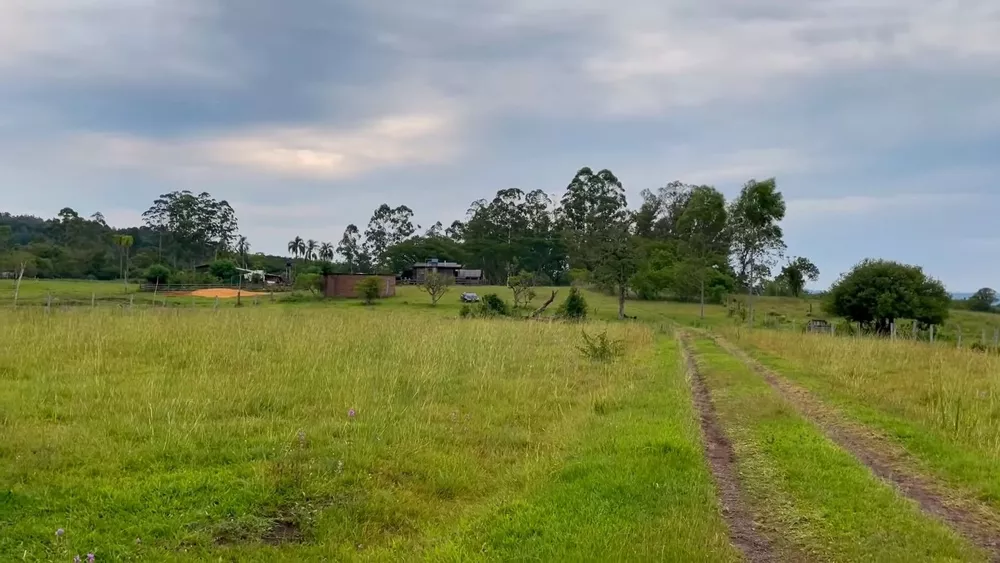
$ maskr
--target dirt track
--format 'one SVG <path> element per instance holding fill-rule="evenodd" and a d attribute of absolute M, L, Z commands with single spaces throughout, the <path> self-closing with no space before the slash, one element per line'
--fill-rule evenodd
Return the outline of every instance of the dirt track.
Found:
<path fill-rule="evenodd" d="M 691 351 L 685 335 L 679 337 L 687 369 L 691 379 L 694 403 L 699 415 L 703 436 L 704 455 L 709 464 L 718 493 L 723 516 L 726 521 L 729 531 L 730 540 L 742 553 L 748 562 L 766 562 L 775 560 L 770 544 L 766 538 L 757 531 L 752 514 L 743 497 L 739 481 L 734 451 L 719 422 L 708 390 Z"/>
<path fill-rule="evenodd" d="M 981 506 L 970 506 L 948 494 L 944 486 L 918 474 L 906 466 L 906 454 L 898 447 L 850 422 L 807 390 L 785 379 L 721 337 L 712 336 L 718 345 L 742 361 L 761 376 L 805 417 L 821 429 L 828 438 L 863 463 L 878 477 L 892 483 L 902 494 L 918 503 L 923 511 L 945 522 L 961 535 L 989 553 L 991 561 L 1000 562 L 1000 525 L 995 514 Z"/>

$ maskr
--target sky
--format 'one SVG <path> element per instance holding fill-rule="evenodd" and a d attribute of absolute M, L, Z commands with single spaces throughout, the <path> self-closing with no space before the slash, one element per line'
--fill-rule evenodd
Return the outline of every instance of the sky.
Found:
<path fill-rule="evenodd" d="M 579 167 L 609 168 L 622 180 L 634 207 L 641 191 L 676 181 L 714 185 L 731 198 L 748 179 L 775 177 L 789 207 L 783 224 L 789 256 L 808 256 L 823 273 L 815 288 L 827 286 L 864 257 L 885 258 L 919 265 L 955 292 L 1000 285 L 1000 223 L 993 221 L 1000 202 L 1000 3 L 992 0 L 465 0 L 3 0 L 0 4 L 0 210 L 51 217 L 67 205 L 85 216 L 100 210 L 113 226 L 133 225 L 159 194 L 175 190 L 205 191 L 232 204 L 254 251 L 281 253 L 294 236 L 337 242 L 349 222 L 364 226 L 378 204 L 409 205 L 423 227 L 463 218 L 471 202 L 510 187 L 561 194 Z"/>

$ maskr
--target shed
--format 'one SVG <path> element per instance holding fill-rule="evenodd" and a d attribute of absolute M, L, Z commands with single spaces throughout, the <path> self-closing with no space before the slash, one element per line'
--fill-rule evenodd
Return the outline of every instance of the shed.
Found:
<path fill-rule="evenodd" d="M 466 285 L 478 285 L 482 283 L 482 269 L 458 269 L 456 276 L 456 283 Z"/>
<path fill-rule="evenodd" d="M 425 281 L 428 273 L 435 272 L 442 275 L 450 277 L 452 282 L 457 279 L 459 270 L 462 268 L 462 265 L 454 262 L 442 261 L 435 259 L 431 259 L 426 262 L 413 264 L 412 269 L 412 278 L 414 282 L 421 283 Z"/>
<path fill-rule="evenodd" d="M 357 274 L 327 274 L 323 276 L 322 286 L 323 296 L 328 297 L 355 298 L 359 297 L 356 287 L 360 282 L 368 278 L 375 278 L 379 280 L 380 294 L 380 298 L 391 297 L 395 295 L 396 281 L 394 276 L 371 275 Z"/>

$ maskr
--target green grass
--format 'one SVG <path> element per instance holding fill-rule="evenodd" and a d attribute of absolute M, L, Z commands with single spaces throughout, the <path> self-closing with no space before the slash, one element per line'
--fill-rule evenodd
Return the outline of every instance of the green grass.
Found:
<path fill-rule="evenodd" d="M 770 331 L 729 331 L 728 336 L 764 364 L 804 386 L 851 417 L 878 430 L 910 453 L 923 469 L 967 492 L 968 496 L 987 503 L 1000 511 L 1000 379 L 1000 357 L 947 346 L 934 346 L 924 343 L 787 334 Z"/>
<path fill-rule="evenodd" d="M 554 559 L 727 561 L 733 559 L 698 442 L 698 432 L 673 342 L 656 343 L 652 330 L 641 324 L 587 325 L 626 342 L 627 356 L 615 364 L 594 364 L 579 355 L 580 326 L 518 321 L 462 321 L 415 310 L 332 304 L 322 307 L 267 307 L 219 310 L 146 309 L 0 310 L 0 467 L 0 560 L 67 561 L 76 553 L 95 552 L 100 560 L 471 560 Z"/>
<path fill-rule="evenodd" d="M 785 555 L 800 554 L 809 559 L 853 561 L 982 560 L 984 555 L 967 544 L 942 524 L 923 515 L 913 503 L 901 497 L 889 486 L 876 479 L 864 466 L 829 440 L 815 427 L 800 416 L 761 378 L 709 340 L 701 339 L 696 342 L 696 352 L 720 419 L 733 444 L 742 481 L 760 520 L 769 528 Z"/>

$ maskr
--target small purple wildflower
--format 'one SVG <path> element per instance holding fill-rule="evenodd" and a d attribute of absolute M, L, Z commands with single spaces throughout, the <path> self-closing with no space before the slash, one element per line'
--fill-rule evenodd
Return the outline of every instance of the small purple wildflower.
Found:
<path fill-rule="evenodd" d="M 63 536 L 65 532 L 64 529 L 60 528 L 56 530 L 55 534 L 57 537 L 61 537 Z"/>
<path fill-rule="evenodd" d="M 81 559 L 79 555 L 76 555 L 73 560 L 74 563 L 81 563 Z"/>
<path fill-rule="evenodd" d="M 87 555 L 87 559 L 88 563 L 94 563 L 95 561 L 95 555 L 92 553 L 88 553 Z"/>
<path fill-rule="evenodd" d="M 356 416 L 356 412 L 354 408 L 350 408 L 348 412 L 348 416 L 349 418 L 353 418 Z"/>

